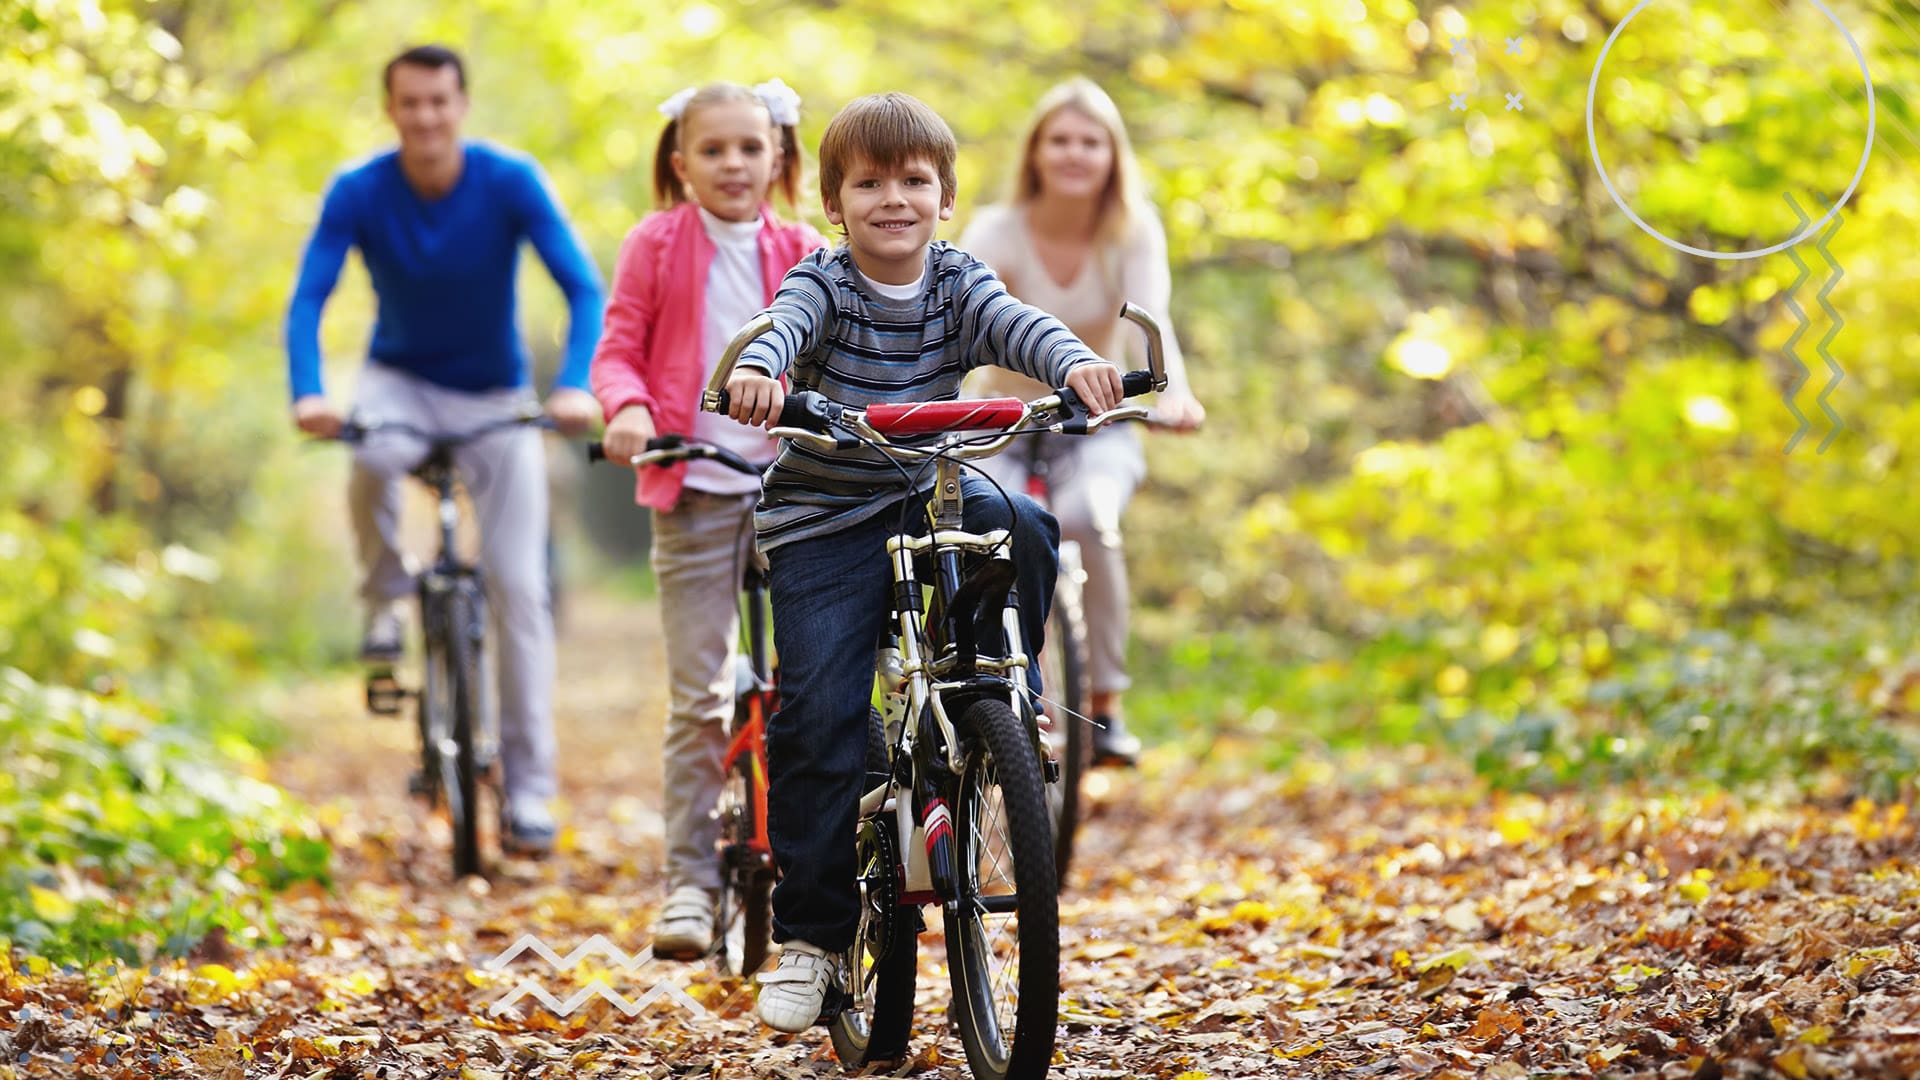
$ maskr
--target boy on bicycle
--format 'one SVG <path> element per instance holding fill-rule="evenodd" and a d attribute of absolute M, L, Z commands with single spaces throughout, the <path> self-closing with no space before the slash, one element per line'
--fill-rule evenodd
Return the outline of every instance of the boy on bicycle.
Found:
<path fill-rule="evenodd" d="M 831 121 L 820 146 L 821 187 L 828 221 L 843 228 L 846 245 L 810 255 L 788 273 L 768 310 L 775 328 L 747 346 L 728 384 L 733 419 L 752 424 L 777 425 L 784 400 L 780 376 L 848 406 L 955 399 L 966 371 L 991 363 L 1076 392 L 1096 415 L 1123 398 L 1119 370 L 1087 349 L 1058 319 L 1013 299 L 984 264 L 934 237 L 938 222 L 951 217 L 956 194 L 954 137 L 942 118 L 912 96 L 889 92 L 855 100 Z M 923 527 L 926 490 L 908 492 L 902 470 L 872 448 L 830 453 L 789 442 L 768 475 L 754 521 L 769 562 L 776 647 L 781 658 L 781 707 L 769 722 L 769 836 L 781 879 L 772 896 L 774 939 L 784 943 L 777 970 L 760 976 L 759 1017 L 772 1028 L 797 1033 L 817 1021 L 839 957 L 851 947 L 859 919 L 854 838 L 877 646 L 889 610 L 891 578 L 884 545 L 903 511 Z M 1002 495 L 983 479 L 964 478 L 965 527 L 970 531 L 1012 530 L 1024 644 L 1038 652 L 1056 570 L 1058 525 L 1024 494 Z"/>

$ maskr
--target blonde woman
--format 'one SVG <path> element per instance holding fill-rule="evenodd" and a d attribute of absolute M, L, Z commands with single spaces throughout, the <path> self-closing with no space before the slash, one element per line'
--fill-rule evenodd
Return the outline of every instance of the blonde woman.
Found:
<path fill-rule="evenodd" d="M 1128 370 L 1145 364 L 1134 335 L 1124 333 L 1116 315 L 1127 300 L 1146 308 L 1164 328 L 1169 385 L 1156 404 L 1162 419 L 1179 428 L 1198 427 L 1205 411 L 1190 390 L 1180 349 L 1168 318 L 1170 279 L 1164 230 L 1144 192 L 1123 121 L 1112 99 L 1090 80 L 1075 77 L 1043 94 L 1028 125 L 1009 201 L 978 210 L 959 245 L 992 267 L 1014 296 L 1059 318 L 1094 351 Z M 1131 684 L 1124 665 L 1128 631 L 1128 584 L 1120 528 L 1122 513 L 1146 470 L 1136 427 L 1121 424 L 1089 437 L 1036 438 L 1034 453 L 1046 459 L 1052 508 L 1064 538 L 1079 542 L 1085 568 L 1091 710 L 1097 723 L 1092 742 L 1095 764 L 1133 764 L 1140 744 L 1126 729 L 1121 695 Z M 983 368 L 973 393 L 1036 397 L 1047 390 L 1008 370 Z M 1010 491 L 1024 490 L 1028 461 L 1005 453 L 983 464 Z"/>

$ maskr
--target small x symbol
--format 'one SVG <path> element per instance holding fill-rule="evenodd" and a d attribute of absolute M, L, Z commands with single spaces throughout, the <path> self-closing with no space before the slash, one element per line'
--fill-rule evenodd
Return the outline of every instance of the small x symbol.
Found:
<path fill-rule="evenodd" d="M 1505 93 L 1506 103 L 1506 109 L 1509 111 L 1525 111 L 1521 101 L 1523 95 L 1519 93 Z"/>
<path fill-rule="evenodd" d="M 1519 55 L 1521 51 L 1521 46 L 1523 41 L 1523 37 L 1506 38 L 1506 52 L 1510 55 Z"/>
<path fill-rule="evenodd" d="M 1468 44 L 1468 39 L 1452 39 L 1450 46 L 1450 53 L 1453 55 L 1458 55 L 1464 52 Z"/>
<path fill-rule="evenodd" d="M 1465 101 L 1466 93 L 1460 93 L 1458 94 L 1450 94 L 1450 111 L 1465 111 L 1466 107 Z"/>

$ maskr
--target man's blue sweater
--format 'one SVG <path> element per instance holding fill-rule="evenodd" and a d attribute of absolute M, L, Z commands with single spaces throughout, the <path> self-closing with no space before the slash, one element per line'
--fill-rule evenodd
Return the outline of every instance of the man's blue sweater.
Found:
<path fill-rule="evenodd" d="M 568 226 L 537 166 L 528 157 L 481 143 L 467 143 L 463 170 L 453 189 L 436 200 L 423 199 L 404 178 L 396 150 L 339 172 L 326 194 L 320 217 L 305 253 L 285 327 L 293 397 L 323 393 L 319 331 L 321 313 L 351 247 L 359 247 L 378 299 L 377 320 L 368 354 L 373 359 L 452 389 L 475 392 L 527 386 L 530 363 L 517 323 L 515 282 L 521 241 L 529 240 L 568 299 L 570 323 L 566 352 L 555 386 L 588 389 L 588 373 L 603 314 L 599 275 Z"/>

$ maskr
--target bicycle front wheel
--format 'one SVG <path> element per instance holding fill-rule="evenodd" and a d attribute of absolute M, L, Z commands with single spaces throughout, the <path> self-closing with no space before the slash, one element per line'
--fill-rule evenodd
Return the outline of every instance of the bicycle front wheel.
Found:
<path fill-rule="evenodd" d="M 957 895 L 949 909 L 948 932 L 955 1015 L 971 1071 L 982 1080 L 1044 1077 L 1054 1048 L 1059 992 L 1058 900 L 1050 831 L 1040 770 L 1030 736 L 1005 700 L 979 699 L 962 714 L 961 729 L 972 739 L 961 777 L 955 823 L 960 881 Z"/>

